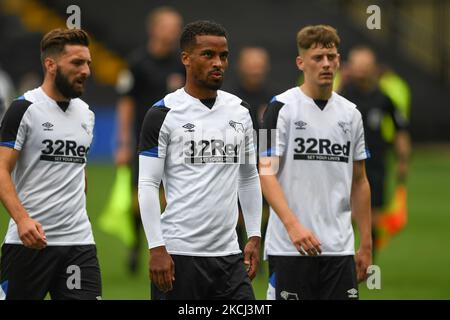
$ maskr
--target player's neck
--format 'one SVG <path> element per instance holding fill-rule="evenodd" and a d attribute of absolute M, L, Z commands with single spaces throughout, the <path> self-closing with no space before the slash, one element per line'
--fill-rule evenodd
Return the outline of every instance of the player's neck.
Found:
<path fill-rule="evenodd" d="M 55 101 L 59 102 L 66 101 L 70 101 L 70 99 L 62 95 L 56 87 L 54 83 L 55 82 L 50 79 L 47 78 L 47 76 L 41 86 L 42 89 L 46 95 Z"/>
<path fill-rule="evenodd" d="M 328 86 L 321 87 L 309 85 L 308 83 L 304 83 L 304 84 L 300 86 L 300 88 L 304 94 L 311 98 L 315 100 L 327 100 L 331 98 L 332 92 L 332 85 Z"/>
<path fill-rule="evenodd" d="M 186 81 L 186 83 L 184 87 L 185 92 L 189 94 L 191 96 L 200 100 L 205 99 L 212 99 L 217 97 L 217 90 L 214 90 L 193 85 L 191 81 Z"/>

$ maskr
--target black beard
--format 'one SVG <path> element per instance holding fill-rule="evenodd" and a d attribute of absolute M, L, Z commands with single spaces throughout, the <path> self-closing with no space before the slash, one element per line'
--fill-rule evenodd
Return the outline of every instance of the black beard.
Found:
<path fill-rule="evenodd" d="M 211 90 L 215 90 L 215 91 L 220 89 L 222 85 L 223 81 L 224 80 L 220 80 L 216 82 L 205 80 L 200 80 L 199 78 L 198 82 L 201 86 Z"/>
<path fill-rule="evenodd" d="M 66 78 L 62 72 L 61 72 L 59 68 L 57 68 L 55 79 L 55 85 L 58 91 L 65 97 L 69 99 L 76 98 L 80 97 L 82 95 L 83 91 L 79 91 L 75 89 L 74 88 L 70 83 L 67 77 Z"/>

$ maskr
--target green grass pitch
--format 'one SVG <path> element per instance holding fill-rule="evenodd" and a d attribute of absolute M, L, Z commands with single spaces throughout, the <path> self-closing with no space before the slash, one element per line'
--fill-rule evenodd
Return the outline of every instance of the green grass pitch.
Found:
<path fill-rule="evenodd" d="M 450 242 L 450 148 L 435 149 L 431 148 L 415 149 L 412 160 L 411 171 L 408 181 L 408 195 L 409 217 L 406 229 L 392 239 L 386 248 L 379 252 L 376 263 L 381 269 L 381 290 L 368 290 L 363 282 L 360 286 L 360 299 L 450 299 L 450 256 L 449 252 Z M 102 232 L 96 225 L 96 221 L 105 204 L 114 178 L 114 169 L 112 165 L 92 162 L 88 167 L 89 186 L 88 193 L 88 212 L 93 223 L 102 273 L 103 299 L 149 299 L 149 284 L 147 266 L 148 256 L 144 241 L 141 256 L 141 261 L 138 274 L 134 276 L 128 274 L 125 263 L 127 254 L 125 246 L 116 238 Z M 253 282 L 257 298 L 264 299 L 267 286 L 267 269 L 265 263 L 258 276 Z M 9 216 L 0 205 L 0 238 L 4 237 Z"/>

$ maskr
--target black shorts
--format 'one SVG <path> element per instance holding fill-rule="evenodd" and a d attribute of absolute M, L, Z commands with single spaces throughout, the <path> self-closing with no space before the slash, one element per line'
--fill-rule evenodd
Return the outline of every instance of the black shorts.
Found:
<path fill-rule="evenodd" d="M 385 179 L 386 172 L 384 166 L 378 165 L 374 165 L 367 163 L 366 172 L 370 187 L 371 191 L 371 208 L 382 208 L 384 204 Z"/>
<path fill-rule="evenodd" d="M 3 244 L 0 265 L 0 283 L 6 295 L 6 300 L 43 300 L 49 292 L 52 299 L 63 300 L 71 299 L 82 300 L 90 300 L 101 299 L 101 275 L 95 245 L 55 246 L 48 246 L 41 250 L 31 249 L 19 244 Z"/>
<path fill-rule="evenodd" d="M 358 288 L 354 258 L 353 256 L 324 256 L 316 257 L 282 256 L 269 256 L 269 271 L 272 285 L 275 289 L 275 298 L 278 300 L 354 300 L 358 299 Z"/>
<path fill-rule="evenodd" d="M 173 284 L 173 290 L 166 293 L 160 292 L 152 282 L 151 287 L 152 300 L 255 300 L 255 298 L 251 282 L 246 272 L 242 254 L 220 257 L 199 257 L 176 255 L 171 255 L 175 265 L 175 280 Z"/>

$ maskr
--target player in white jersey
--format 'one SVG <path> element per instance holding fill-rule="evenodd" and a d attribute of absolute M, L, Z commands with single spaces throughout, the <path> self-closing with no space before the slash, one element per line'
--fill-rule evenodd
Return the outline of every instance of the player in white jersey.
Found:
<path fill-rule="evenodd" d="M 299 69 L 303 71 L 305 82 L 299 87 L 294 87 L 273 98 L 264 117 L 264 129 L 273 130 L 275 136 L 270 135 L 266 146 L 261 145 L 260 171 L 263 193 L 271 208 L 265 243 L 265 253 L 269 258 L 270 277 L 269 298 L 284 299 L 354 299 L 358 297 L 357 282 L 365 279 L 367 267 L 371 264 L 372 247 L 370 213 L 370 190 L 365 171 L 365 161 L 367 154 L 361 115 L 355 105 L 332 91 L 333 79 L 339 64 L 338 48 L 340 41 L 335 29 L 329 26 L 318 25 L 305 27 L 297 35 L 299 54 L 296 61 Z M 354 254 L 354 237 L 351 221 L 352 213 L 359 228 L 361 242 L 359 251 Z"/>
<path fill-rule="evenodd" d="M 41 42 L 41 58 L 45 75 L 41 86 L 24 94 L 13 102 L 4 117 L 0 128 L 0 199 L 12 218 L 2 248 L 0 271 L 0 298 L 13 299 L 44 299 L 48 292 L 53 299 L 99 299 L 101 295 L 101 277 L 92 230 L 86 210 L 86 194 L 85 167 L 88 152 L 93 138 L 94 114 L 86 103 L 79 99 L 84 90 L 85 81 L 89 77 L 91 61 L 88 36 L 83 30 L 71 30 L 55 29 L 45 35 Z"/>
<path fill-rule="evenodd" d="M 223 27 L 213 22 L 198 21 L 188 24 L 184 29 L 180 39 L 181 59 L 186 69 L 186 86 L 166 96 L 149 109 L 144 120 L 140 143 L 139 186 L 139 200 L 142 219 L 150 251 L 149 271 L 152 282 L 152 299 L 255 299 L 250 280 L 255 276 L 259 261 L 260 231 L 262 198 L 253 139 L 253 125 L 247 106 L 240 98 L 220 90 L 224 74 L 228 64 L 228 49 L 226 33 Z M 238 218 L 238 196 L 243 211 L 248 237 L 243 257 L 239 247 L 235 230 Z M 160 214 L 158 189 L 162 179 L 164 186 L 167 205 L 164 214 Z"/>

